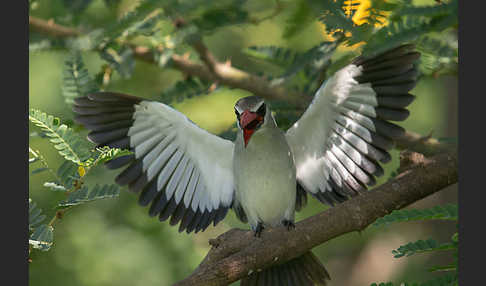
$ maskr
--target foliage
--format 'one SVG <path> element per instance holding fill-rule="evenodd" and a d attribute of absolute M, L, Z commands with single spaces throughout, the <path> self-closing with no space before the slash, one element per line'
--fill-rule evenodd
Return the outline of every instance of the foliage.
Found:
<path fill-rule="evenodd" d="M 101 186 L 97 185 L 92 188 L 90 192 L 87 191 L 90 190 L 86 187 L 83 187 L 75 192 L 69 194 L 68 198 L 64 201 L 59 202 L 59 207 L 64 207 L 78 205 L 83 203 L 101 199 L 115 197 L 119 195 L 119 190 L 117 185 L 105 185 Z"/>
<path fill-rule="evenodd" d="M 40 173 L 35 170 L 50 171 L 53 181 L 45 181 L 43 186 L 52 191 L 66 193 L 68 198 L 55 204 L 61 208 L 55 215 L 48 224 L 42 223 L 46 217 L 33 201 L 29 199 L 29 230 L 31 234 L 29 240 L 29 253 L 34 249 L 48 251 L 53 244 L 54 222 L 62 217 L 70 207 L 105 198 L 113 198 L 119 196 L 119 187 L 115 185 L 96 185 L 92 188 L 84 185 L 85 177 L 91 168 L 120 156 L 131 154 L 128 150 L 105 147 L 93 149 L 87 140 L 81 137 L 70 128 L 60 122 L 58 118 L 40 111 L 32 109 L 29 114 L 29 119 L 44 132 L 45 136 L 63 158 L 63 162 L 58 168 L 56 172 L 48 165 L 46 160 L 39 151 L 29 147 L 29 164 L 41 163 L 41 167 L 34 170 L 32 174 Z"/>
<path fill-rule="evenodd" d="M 77 97 L 81 97 L 86 95 L 89 93 L 97 91 L 97 88 L 95 83 L 90 76 L 84 64 L 80 51 L 76 50 L 72 50 L 70 54 L 65 61 L 65 68 L 63 72 L 63 80 L 62 93 L 65 98 L 65 102 L 69 105 L 73 103 L 73 99 Z"/>
<path fill-rule="evenodd" d="M 89 146 L 88 142 L 83 139 L 65 124 L 61 124 L 60 119 L 35 109 L 31 109 L 29 113 L 29 120 L 37 126 L 41 128 L 45 135 L 50 138 L 49 140 L 64 158 L 73 162 L 79 164 L 86 160 L 90 157 Z"/>
<path fill-rule="evenodd" d="M 394 258 L 408 257 L 418 253 L 432 252 L 435 253 L 439 251 L 451 250 L 454 257 L 453 262 L 446 265 L 436 266 L 429 268 L 429 272 L 446 272 L 448 273 L 428 281 L 421 283 L 413 283 L 403 282 L 398 285 L 425 286 L 433 286 L 458 285 L 457 270 L 458 236 L 457 232 L 452 235 L 450 242 L 440 244 L 436 241 L 432 239 L 422 240 L 407 243 L 392 251 Z M 378 226 L 395 222 L 411 221 L 418 220 L 431 220 L 440 219 L 457 221 L 457 205 L 436 206 L 432 208 L 419 210 L 415 209 L 409 210 L 399 210 L 392 213 L 377 220 L 373 225 Z M 391 282 L 385 283 L 374 283 L 370 286 L 391 286 L 396 285 Z"/>
<path fill-rule="evenodd" d="M 161 101 L 169 103 L 174 99 L 178 102 L 181 102 L 186 99 L 205 94 L 215 91 L 217 89 L 213 83 L 205 81 L 195 78 L 190 77 L 185 80 L 178 81 L 173 85 L 165 90 L 161 95 Z M 214 86 L 214 88 L 211 87 Z"/>
<path fill-rule="evenodd" d="M 418 210 L 420 209 L 408 209 L 396 210 L 388 215 L 378 219 L 374 222 L 374 226 L 384 225 L 396 222 L 412 221 L 417 220 L 431 220 L 435 219 L 446 220 L 458 220 L 458 210 L 457 205 L 450 204 L 448 205 L 440 206 L 436 206 L 432 208 L 428 209 Z"/>

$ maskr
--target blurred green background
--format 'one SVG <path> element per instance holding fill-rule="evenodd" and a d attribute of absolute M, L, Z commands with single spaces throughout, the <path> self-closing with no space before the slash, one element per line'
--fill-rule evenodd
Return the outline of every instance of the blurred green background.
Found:
<path fill-rule="evenodd" d="M 33 286 L 48 285 L 96 286 L 113 285 L 170 285 L 190 274 L 198 265 L 209 249 L 208 240 L 234 227 L 248 228 L 237 220 L 232 212 L 216 227 L 210 227 L 203 233 L 194 234 L 178 233 L 177 229 L 148 216 L 148 208 L 141 208 L 136 201 L 136 196 L 123 190 L 118 198 L 98 201 L 73 208 L 55 227 L 54 244 L 49 252 L 34 251 L 31 255 L 32 261 L 29 265 L 29 284 Z M 404 223 L 378 228 L 371 227 L 360 233 L 349 233 L 313 249 L 333 277 L 331 285 L 368 285 L 373 282 L 388 281 L 421 281 L 434 277 L 424 269 L 451 259 L 450 255 L 416 255 L 409 258 L 394 259 L 390 251 L 407 242 L 434 237 L 438 242 L 447 241 L 456 229 L 455 222 Z M 282 34 L 289 11 L 284 11 L 276 17 L 255 25 L 240 25 L 221 28 L 203 40 L 219 60 L 230 59 L 234 65 L 249 71 L 255 71 L 258 64 L 240 51 L 252 45 L 275 45 L 305 50 L 325 39 L 322 28 L 318 23 L 310 23 L 303 32 L 289 39 L 283 39 Z M 444 76 L 423 78 L 412 92 L 418 99 L 409 107 L 412 116 L 400 125 L 424 135 L 432 133 L 434 137 L 457 137 L 457 77 Z M 29 52 L 29 106 L 67 120 L 73 117 L 61 93 L 63 65 L 67 51 L 51 51 Z M 250 94 L 240 90 L 222 90 L 209 95 L 192 98 L 174 106 L 203 128 L 218 134 L 227 129 L 235 122 L 233 106 L 237 99 Z M 157 100 L 163 90 L 182 77 L 180 72 L 137 61 L 132 78 L 124 79 L 115 74 L 107 89 Z M 64 194 L 50 191 L 41 184 L 52 178 L 48 172 L 30 175 L 29 195 L 50 219 L 55 213 L 54 203 L 64 198 Z M 106 25 L 132 7 L 133 1 L 122 1 L 114 15 L 106 6 L 106 1 L 96 0 L 82 13 L 97 26 Z M 62 1 L 41 1 L 31 15 L 45 19 L 62 19 L 65 12 Z M 56 169 L 63 159 L 46 140 L 38 137 L 30 137 L 30 146 L 41 151 L 52 168 Z M 453 186 L 411 206 L 419 208 L 457 201 L 457 187 Z M 257 16 L 271 13 L 273 1 L 255 1 L 248 1 L 247 10 Z M 101 182 L 111 183 L 118 172 L 108 171 L 100 167 L 90 173 L 89 183 Z M 103 62 L 96 53 L 87 52 L 82 54 L 88 69 L 93 74 L 99 70 Z M 297 214 L 297 221 L 326 209 L 311 197 L 305 210 Z M 393 151 L 393 161 L 385 166 L 386 174 L 379 182 L 386 180 L 390 173 L 398 167 L 398 151 Z M 31 125 L 28 132 L 38 131 Z M 414 1 L 420 4 L 432 1 Z"/>

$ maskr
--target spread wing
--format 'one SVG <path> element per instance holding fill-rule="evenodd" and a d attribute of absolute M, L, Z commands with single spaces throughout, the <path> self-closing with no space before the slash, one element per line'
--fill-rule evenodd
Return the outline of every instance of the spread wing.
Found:
<path fill-rule="evenodd" d="M 286 133 L 286 137 L 293 152 L 296 165 L 298 184 L 321 201 L 333 205 L 359 193 L 375 183 L 375 177 L 384 174 L 379 162 L 385 163 L 391 159 L 387 151 L 393 147 L 395 139 L 404 134 L 404 129 L 388 121 L 404 121 L 410 113 L 405 109 L 415 98 L 408 93 L 416 84 L 418 72 L 414 63 L 421 55 L 413 50 L 414 45 L 404 45 L 372 58 L 367 59 L 359 58 L 337 72 L 320 87 L 311 104 L 302 116 Z"/>
<path fill-rule="evenodd" d="M 233 199 L 233 174 L 232 169 L 233 143 L 207 132 L 197 126 L 181 113 L 162 103 L 144 100 L 133 96 L 107 92 L 100 92 L 76 99 L 72 110 L 77 114 L 74 120 L 92 131 L 87 135 L 90 140 L 102 146 L 130 149 L 135 154 L 117 158 L 106 163 L 107 168 L 115 169 L 128 165 L 116 178 L 116 182 L 121 185 L 127 185 L 130 191 L 140 193 L 139 202 L 142 206 L 150 205 L 149 214 L 153 216 L 158 215 L 161 222 L 170 218 L 170 224 L 175 225 L 180 221 L 179 231 L 187 230 L 187 232 L 205 230 L 212 221 L 215 225 L 225 217 Z"/>

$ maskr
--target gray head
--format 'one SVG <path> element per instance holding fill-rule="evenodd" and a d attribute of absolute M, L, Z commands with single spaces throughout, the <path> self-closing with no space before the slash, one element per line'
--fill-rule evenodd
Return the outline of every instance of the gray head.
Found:
<path fill-rule="evenodd" d="M 261 125 L 265 123 L 265 117 L 267 110 L 266 104 L 263 99 L 257 96 L 251 96 L 242 98 L 236 102 L 235 107 L 235 113 L 237 117 L 238 127 L 243 130 L 243 134 L 246 146 L 251 136 L 255 131 L 259 129 Z"/>

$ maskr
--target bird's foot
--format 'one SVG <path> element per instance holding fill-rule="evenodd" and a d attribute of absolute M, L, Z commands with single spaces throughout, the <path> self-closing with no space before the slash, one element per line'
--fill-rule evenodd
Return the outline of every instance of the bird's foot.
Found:
<path fill-rule="evenodd" d="M 288 220 L 284 220 L 282 223 L 287 229 L 289 232 L 291 229 L 295 229 L 295 225 L 293 221 Z"/>
<path fill-rule="evenodd" d="M 263 232 L 264 227 L 262 223 L 260 221 L 257 225 L 257 226 L 254 231 L 254 236 L 256 237 L 260 237 L 261 235 L 262 230 Z"/>

